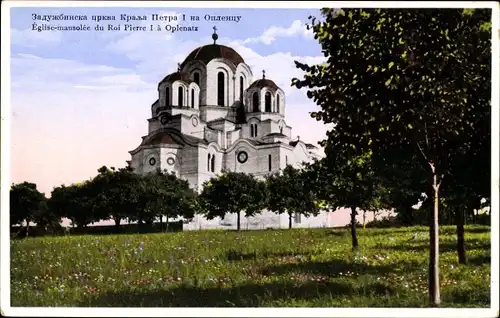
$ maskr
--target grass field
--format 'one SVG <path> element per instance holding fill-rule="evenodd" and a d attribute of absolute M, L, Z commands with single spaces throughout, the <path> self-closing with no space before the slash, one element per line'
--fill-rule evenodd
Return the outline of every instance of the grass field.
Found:
<path fill-rule="evenodd" d="M 350 233 L 345 229 L 304 229 L 237 232 L 231 231 L 204 231 L 158 234 L 30 238 L 11 241 L 11 286 L 12 306 L 111 306 L 126 307 L 145 306 L 158 307 L 295 306 L 347 307 L 426 307 L 427 301 L 428 231 L 422 227 L 358 230 L 360 249 L 358 253 L 351 252 Z M 490 227 L 468 226 L 466 230 L 466 242 L 469 264 L 458 266 L 455 248 L 456 236 L 454 227 L 442 227 L 441 232 L 441 289 L 442 307 L 490 307 Z"/>

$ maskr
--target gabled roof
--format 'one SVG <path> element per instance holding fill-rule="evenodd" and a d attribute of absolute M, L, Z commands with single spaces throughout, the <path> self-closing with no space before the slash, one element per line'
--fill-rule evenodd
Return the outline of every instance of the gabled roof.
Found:
<path fill-rule="evenodd" d="M 184 134 L 175 129 L 171 128 L 164 128 L 157 131 L 151 135 L 144 137 L 142 143 L 135 149 L 129 152 L 132 154 L 136 154 L 142 146 L 153 146 L 163 144 L 172 144 L 196 146 L 200 144 L 208 145 L 208 141 L 204 139 L 199 138 L 189 135 Z"/>

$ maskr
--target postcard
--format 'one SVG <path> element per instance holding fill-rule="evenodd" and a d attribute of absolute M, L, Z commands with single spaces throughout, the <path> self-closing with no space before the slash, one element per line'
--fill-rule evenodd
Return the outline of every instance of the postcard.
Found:
<path fill-rule="evenodd" d="M 498 306 L 498 200 L 498 89 L 499 82 L 498 3 L 433 3 L 426 9 L 422 3 L 361 3 L 157 2 L 63 2 L 7 1 L 2 3 L 2 178 L 2 261 L 1 311 L 6 315 L 203 316 L 422 316 L 427 306 L 438 316 L 464 315 L 460 310 L 469 307 L 467 316 L 494 316 Z"/>

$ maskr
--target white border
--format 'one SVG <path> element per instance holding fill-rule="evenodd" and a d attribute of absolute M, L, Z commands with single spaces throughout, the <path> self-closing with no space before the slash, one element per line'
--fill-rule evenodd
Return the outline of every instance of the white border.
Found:
<path fill-rule="evenodd" d="M 2 55 L 1 66 L 1 183 L 0 244 L 0 278 L 0 313 L 5 316 L 41 316 L 64 317 L 73 316 L 92 317 L 97 316 L 160 317 L 167 316 L 190 317 L 209 317 L 213 316 L 230 317 L 361 317 L 468 317 L 476 316 L 485 317 L 497 317 L 499 313 L 499 227 L 499 173 L 500 159 L 499 155 L 500 83 L 500 8 L 498 2 L 429 2 L 395 2 L 383 1 L 363 2 L 359 1 L 345 2 L 336 1 L 326 2 L 314 1 L 286 2 L 286 8 L 350 7 L 407 8 L 435 7 L 448 8 L 492 8 L 493 17 L 492 22 L 492 112 L 491 213 L 491 309 L 456 309 L 442 308 L 438 309 L 428 308 L 421 309 L 399 308 L 382 309 L 377 308 L 206 308 L 52 308 L 10 307 L 10 262 L 6 261 L 10 259 L 9 214 L 5 212 L 9 210 L 10 163 L 10 120 L 10 8 L 15 7 L 160 7 L 211 8 L 283 8 L 284 3 L 275 1 L 270 2 L 236 1 L 211 2 L 207 1 L 172 1 L 164 2 L 144 1 L 130 2 L 106 1 L 2 1 L 1 20 L 1 51 Z"/>

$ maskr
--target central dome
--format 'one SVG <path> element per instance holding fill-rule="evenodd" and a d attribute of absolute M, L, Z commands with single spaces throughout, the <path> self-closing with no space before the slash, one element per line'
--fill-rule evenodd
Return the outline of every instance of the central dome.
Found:
<path fill-rule="evenodd" d="M 192 61 L 202 61 L 206 66 L 212 59 L 222 58 L 226 59 L 232 62 L 236 66 L 244 62 L 243 58 L 233 49 L 229 47 L 223 45 L 213 44 L 198 47 L 190 53 L 181 65 L 183 67 L 188 63 Z"/>

